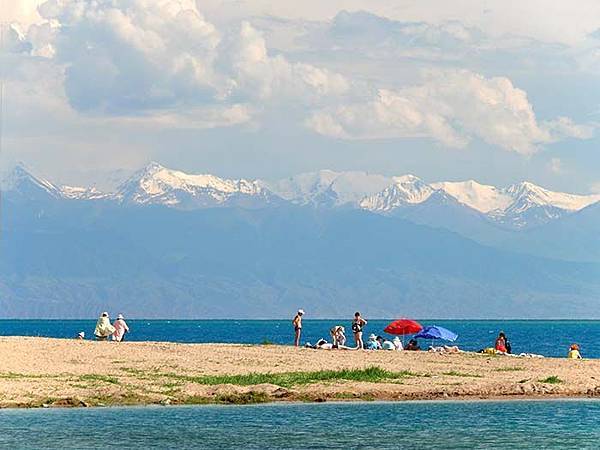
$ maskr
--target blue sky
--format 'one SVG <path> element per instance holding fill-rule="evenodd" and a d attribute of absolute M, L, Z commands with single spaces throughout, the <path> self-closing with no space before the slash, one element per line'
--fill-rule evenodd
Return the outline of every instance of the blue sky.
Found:
<path fill-rule="evenodd" d="M 600 2 L 583 0 L 574 5 L 557 1 L 453 1 L 307 0 L 303 1 L 191 0 L 20 0 L 3 5 L 2 77 L 5 81 L 5 139 L 1 161 L 5 169 L 20 160 L 44 175 L 62 182 L 103 184 L 152 160 L 183 170 L 214 173 L 222 176 L 276 178 L 318 169 L 365 170 L 390 175 L 414 173 L 429 181 L 471 179 L 500 186 L 526 179 L 553 189 L 585 193 L 600 189 Z"/>

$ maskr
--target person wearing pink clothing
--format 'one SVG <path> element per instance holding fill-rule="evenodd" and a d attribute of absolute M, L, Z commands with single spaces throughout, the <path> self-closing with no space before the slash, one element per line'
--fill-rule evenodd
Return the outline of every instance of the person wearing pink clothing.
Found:
<path fill-rule="evenodd" d="M 122 314 L 119 314 L 113 325 L 115 330 L 112 336 L 113 341 L 120 342 L 124 339 L 125 333 L 129 332 L 129 328 Z"/>

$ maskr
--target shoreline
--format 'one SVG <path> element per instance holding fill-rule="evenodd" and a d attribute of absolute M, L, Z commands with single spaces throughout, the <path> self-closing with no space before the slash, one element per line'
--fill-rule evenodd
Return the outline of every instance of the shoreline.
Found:
<path fill-rule="evenodd" d="M 321 402 L 491 401 L 600 400 L 600 360 L 569 360 L 562 358 L 524 358 L 482 355 L 473 353 L 447 354 L 420 352 L 315 350 L 288 346 L 236 344 L 191 344 L 156 342 L 135 342 L 111 343 L 62 339 L 21 337 L 0 337 L 0 408 L 178 405 L 213 404 L 249 404 L 279 402 Z"/>

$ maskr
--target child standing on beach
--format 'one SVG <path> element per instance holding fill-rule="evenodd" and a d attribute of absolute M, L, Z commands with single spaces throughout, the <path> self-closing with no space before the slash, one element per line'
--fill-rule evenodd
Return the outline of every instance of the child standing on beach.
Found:
<path fill-rule="evenodd" d="M 297 312 L 297 313 L 292 322 L 292 323 L 294 327 L 295 337 L 294 344 L 297 348 L 299 346 L 300 342 L 302 326 L 302 318 L 304 314 L 304 310 L 300 308 Z"/>

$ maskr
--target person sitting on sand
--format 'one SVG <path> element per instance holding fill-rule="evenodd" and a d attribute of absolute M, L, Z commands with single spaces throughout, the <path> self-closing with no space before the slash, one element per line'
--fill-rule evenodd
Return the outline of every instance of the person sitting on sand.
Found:
<path fill-rule="evenodd" d="M 345 346 L 346 342 L 345 330 L 343 326 L 335 326 L 330 329 L 330 333 L 334 347 L 343 346 Z"/>
<path fill-rule="evenodd" d="M 75 339 L 80 340 L 84 340 L 85 338 L 85 333 L 86 332 L 82 331 L 78 333 Z"/>
<path fill-rule="evenodd" d="M 129 328 L 127 324 L 124 319 L 124 316 L 120 313 L 112 326 L 116 329 L 112 335 L 112 340 L 117 342 L 121 342 L 123 340 L 126 333 L 129 332 Z"/>
<path fill-rule="evenodd" d="M 405 350 L 412 351 L 420 351 L 421 349 L 416 339 L 411 339 L 405 348 Z"/>
<path fill-rule="evenodd" d="M 501 331 L 498 336 L 495 342 L 495 347 L 496 351 L 503 353 L 507 353 L 506 342 L 506 337 L 503 331 Z"/>
<path fill-rule="evenodd" d="M 395 344 L 391 341 L 387 339 L 384 339 L 382 343 L 382 349 L 385 350 L 396 350 L 396 348 Z"/>
<path fill-rule="evenodd" d="M 405 348 L 403 348 L 403 344 L 401 340 L 398 336 L 395 336 L 392 342 L 393 342 L 394 346 L 397 351 L 401 351 Z"/>
<path fill-rule="evenodd" d="M 570 349 L 568 353 L 567 358 L 572 359 L 582 359 L 582 357 L 580 353 L 578 344 L 573 343 L 570 347 Z"/>
<path fill-rule="evenodd" d="M 368 339 L 367 343 L 366 344 L 366 349 L 369 350 L 377 350 L 381 349 L 381 346 L 377 339 L 377 335 L 371 334 Z"/>
<path fill-rule="evenodd" d="M 354 320 L 352 322 L 352 329 L 357 349 L 364 349 L 364 343 L 362 338 L 363 330 L 364 326 L 366 326 L 367 322 L 366 320 L 362 318 L 360 312 L 356 312 L 354 316 Z"/>
<path fill-rule="evenodd" d="M 304 310 L 303 309 L 299 309 L 292 322 L 294 329 L 295 335 L 294 344 L 297 348 L 299 346 L 300 342 L 302 326 L 302 318 L 304 314 Z"/>
<path fill-rule="evenodd" d="M 98 340 L 105 341 L 115 332 L 115 328 L 111 325 L 109 316 L 108 312 L 103 312 L 99 318 L 97 322 L 94 334 Z"/>

